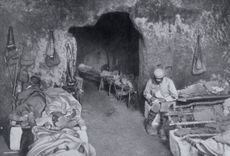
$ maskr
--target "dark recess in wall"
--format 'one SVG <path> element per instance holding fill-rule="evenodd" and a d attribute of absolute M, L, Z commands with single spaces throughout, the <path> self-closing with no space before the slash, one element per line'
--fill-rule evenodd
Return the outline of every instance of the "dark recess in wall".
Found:
<path fill-rule="evenodd" d="M 118 70 L 124 74 L 134 74 L 134 76 L 139 76 L 139 53 L 138 48 L 139 50 L 138 42 L 140 35 L 138 31 L 135 28 L 130 18 L 128 13 L 122 12 L 113 12 L 107 13 L 102 15 L 94 26 L 76 27 L 72 27 L 68 30 L 76 37 L 78 49 L 77 56 L 77 64 L 83 63 L 94 67 L 95 69 L 100 70 L 107 63 L 110 69 L 111 70 Z"/>

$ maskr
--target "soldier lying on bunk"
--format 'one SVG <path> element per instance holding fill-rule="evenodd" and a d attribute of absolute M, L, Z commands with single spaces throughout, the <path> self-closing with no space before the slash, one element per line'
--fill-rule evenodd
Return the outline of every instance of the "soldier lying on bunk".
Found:
<path fill-rule="evenodd" d="M 41 83 L 40 77 L 32 76 L 30 81 L 30 85 L 23 92 L 19 93 L 16 104 L 17 105 L 16 109 L 11 112 L 9 116 L 9 119 L 18 123 L 22 126 L 29 126 L 40 125 L 44 124 L 49 127 L 51 125 L 57 128 L 72 127 L 78 125 L 84 129 L 85 125 L 81 117 L 81 105 L 72 95 L 60 88 L 49 88 L 43 91 L 40 89 Z M 48 118 L 51 121 L 46 122 Z"/>
<path fill-rule="evenodd" d="M 41 80 L 40 78 L 36 76 L 32 76 L 30 79 L 30 81 L 28 87 L 22 92 L 18 94 L 16 104 L 16 109 L 11 112 L 9 116 L 9 119 L 13 121 L 19 122 L 22 126 L 26 126 L 29 124 L 34 124 L 34 119 L 40 117 L 41 117 L 43 111 L 46 105 L 46 101 L 44 93 L 42 92 L 40 88 L 41 84 Z"/>

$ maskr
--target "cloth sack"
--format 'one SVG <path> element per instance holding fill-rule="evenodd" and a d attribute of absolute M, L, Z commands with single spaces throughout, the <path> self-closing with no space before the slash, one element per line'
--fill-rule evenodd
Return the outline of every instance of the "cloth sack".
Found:
<path fill-rule="evenodd" d="M 29 74 L 27 70 L 25 69 L 21 69 L 18 76 L 18 80 L 24 83 L 28 82 L 29 80 Z"/>
<path fill-rule="evenodd" d="M 21 66 L 30 66 L 34 64 L 35 62 L 35 60 L 31 58 L 27 58 L 26 56 L 22 56 L 20 62 Z"/>
<path fill-rule="evenodd" d="M 11 50 L 8 48 L 6 48 L 5 57 L 5 61 L 9 67 L 10 66 L 17 64 L 19 56 L 19 55 L 16 49 Z"/>

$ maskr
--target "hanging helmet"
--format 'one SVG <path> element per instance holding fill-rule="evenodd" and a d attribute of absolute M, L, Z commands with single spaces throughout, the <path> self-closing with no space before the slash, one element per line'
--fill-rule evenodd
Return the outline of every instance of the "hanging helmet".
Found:
<path fill-rule="evenodd" d="M 160 79 L 164 77 L 165 75 L 164 70 L 159 68 L 158 68 L 154 70 L 154 74 L 155 78 Z"/>

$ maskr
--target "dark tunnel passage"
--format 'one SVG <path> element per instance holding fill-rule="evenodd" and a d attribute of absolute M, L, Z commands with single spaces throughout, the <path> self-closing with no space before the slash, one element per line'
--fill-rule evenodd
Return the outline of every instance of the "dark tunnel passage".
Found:
<path fill-rule="evenodd" d="M 138 48 L 139 32 L 135 28 L 130 18 L 128 13 L 122 12 L 113 12 L 111 13 L 103 14 L 94 26 L 76 27 L 70 27 L 69 32 L 73 34 L 77 41 L 78 50 L 77 55 L 77 64 L 83 63 L 90 66 L 94 67 L 96 70 L 101 71 L 104 67 L 111 71 L 118 70 L 122 74 L 133 74 L 136 78 L 139 74 L 139 46 Z"/>

